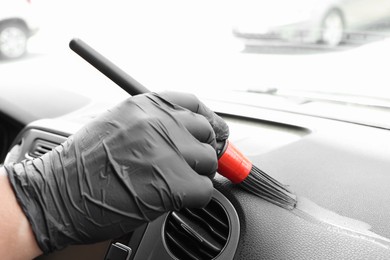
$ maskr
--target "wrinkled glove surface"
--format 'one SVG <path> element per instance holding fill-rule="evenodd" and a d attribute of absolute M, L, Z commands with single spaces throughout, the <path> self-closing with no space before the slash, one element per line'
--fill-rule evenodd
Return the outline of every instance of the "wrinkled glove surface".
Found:
<path fill-rule="evenodd" d="M 179 210 L 184 207 L 203 207 L 210 201 L 213 191 L 211 179 L 217 170 L 216 143 L 216 132 L 220 139 L 228 136 L 228 128 L 224 121 L 201 103 L 194 96 L 180 93 L 166 93 L 160 94 L 151 93 L 130 98 L 89 123 L 60 146 L 39 158 L 5 166 L 17 198 L 31 224 L 38 243 L 44 254 L 74 244 L 87 244 L 121 236 L 133 230 L 142 224 L 152 220 L 169 210 Z M 173 103 L 181 103 L 185 108 Z"/>

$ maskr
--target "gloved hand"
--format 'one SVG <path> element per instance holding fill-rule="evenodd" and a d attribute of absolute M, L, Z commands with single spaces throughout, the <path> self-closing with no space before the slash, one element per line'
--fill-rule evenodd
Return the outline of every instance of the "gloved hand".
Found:
<path fill-rule="evenodd" d="M 72 136 L 63 144 L 39 158 L 5 166 L 11 183 L 20 204 L 31 224 L 39 246 L 46 253 L 74 244 L 87 244 L 121 236 L 133 230 L 140 225 L 156 218 L 165 212 L 172 210 L 179 210 L 184 207 L 203 207 L 210 201 L 213 189 L 210 178 L 215 174 L 217 167 L 217 158 L 215 150 L 216 136 L 213 127 L 218 133 L 219 138 L 227 138 L 228 130 L 226 123 L 192 95 L 173 93 L 164 93 L 160 95 L 152 93 L 130 98 L 92 121 Z M 179 103 L 193 112 L 173 103 Z"/>
<path fill-rule="evenodd" d="M 228 126 L 221 117 L 217 115 L 211 110 L 201 102 L 198 99 L 195 95 L 187 93 L 175 92 L 161 92 L 160 96 L 169 101 L 177 105 L 187 109 L 197 114 L 203 115 L 209 122 L 213 129 L 215 134 L 216 141 L 221 142 L 225 141 L 229 136 L 229 130 Z"/>

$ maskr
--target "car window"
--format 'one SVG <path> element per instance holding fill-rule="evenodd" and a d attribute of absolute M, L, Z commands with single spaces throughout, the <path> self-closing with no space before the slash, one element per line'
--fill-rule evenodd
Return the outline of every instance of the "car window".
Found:
<path fill-rule="evenodd" d="M 390 1 L 346 0 L 310 1 L 306 0 L 294 1 L 281 0 L 273 1 L 235 0 L 223 1 L 133 0 L 95 1 L 19 0 L 7 2 L 0 18 L 0 68 L 4 73 L 3 84 L 26 85 L 33 80 L 36 85 L 59 85 L 70 90 L 91 94 L 91 86 L 105 85 L 107 81 L 85 66 L 84 61 L 69 50 L 68 43 L 73 37 L 81 38 L 107 57 L 128 73 L 150 89 L 157 91 L 169 89 L 193 92 L 213 92 L 222 94 L 228 90 L 249 91 L 258 95 L 308 95 L 308 93 L 354 96 L 389 99 L 387 68 L 383 64 L 389 51 Z"/>

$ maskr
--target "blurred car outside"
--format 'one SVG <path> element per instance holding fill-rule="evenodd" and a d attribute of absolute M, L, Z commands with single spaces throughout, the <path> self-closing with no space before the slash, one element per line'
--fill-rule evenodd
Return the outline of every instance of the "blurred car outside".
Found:
<path fill-rule="evenodd" d="M 25 54 L 27 50 L 28 39 L 38 31 L 38 18 L 34 11 L 32 0 L 0 0 L 1 5 L 0 12 L 0 59 L 14 59 L 19 58 Z"/>
<path fill-rule="evenodd" d="M 369 26 L 376 24 L 390 21 L 390 0 L 298 0 L 294 1 L 282 0 L 267 1 L 261 0 L 245 0 L 238 2 L 234 12 L 233 34 L 248 43 L 252 40 L 270 40 L 310 44 L 315 43 L 319 43 L 330 47 L 336 46 L 343 42 L 348 35 L 362 36 Z"/>

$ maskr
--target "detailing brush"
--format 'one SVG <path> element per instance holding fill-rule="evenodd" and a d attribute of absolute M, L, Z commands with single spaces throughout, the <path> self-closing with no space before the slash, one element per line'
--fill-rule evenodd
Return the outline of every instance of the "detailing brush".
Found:
<path fill-rule="evenodd" d="M 245 190 L 278 206 L 291 210 L 295 208 L 297 202 L 296 197 L 288 188 L 252 164 L 250 160 L 245 156 L 230 142 L 227 140 L 218 144 L 217 150 L 218 158 L 218 173 L 229 179 L 233 183 L 240 185 Z M 146 93 L 150 91 L 110 61 L 80 39 L 72 39 L 69 44 L 70 48 L 97 69 L 112 80 L 130 95 L 134 95 Z"/>
<path fill-rule="evenodd" d="M 244 155 L 228 140 L 218 144 L 219 148 L 217 148 L 218 160 L 218 173 L 229 179 L 232 183 L 239 184 L 242 188 L 255 195 L 284 208 L 291 209 L 295 208 L 297 202 L 296 197 L 288 188 L 252 164 L 250 160 Z"/>

